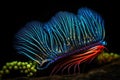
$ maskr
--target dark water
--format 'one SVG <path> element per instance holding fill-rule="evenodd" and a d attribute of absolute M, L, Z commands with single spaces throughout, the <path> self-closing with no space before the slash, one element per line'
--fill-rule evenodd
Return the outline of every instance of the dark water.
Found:
<path fill-rule="evenodd" d="M 90 1 L 84 0 L 68 1 L 70 0 L 62 1 L 55 1 L 47 0 L 49 1 L 37 2 L 39 3 L 31 2 L 31 4 L 25 3 L 23 2 L 22 1 L 20 5 L 19 2 L 18 2 L 14 4 L 10 4 L 4 3 L 5 4 L 2 9 L 1 13 L 3 13 L 0 16 L 2 17 L 0 18 L 2 22 L 1 21 L 0 38 L 0 69 L 6 62 L 16 60 L 25 61 L 29 60 L 27 58 L 17 53 L 16 52 L 13 47 L 13 39 L 16 32 L 21 28 L 28 22 L 34 20 L 38 20 L 42 22 L 47 22 L 51 17 L 55 15 L 55 13 L 59 12 L 60 11 L 69 11 L 75 13 L 77 13 L 77 10 L 82 7 L 87 7 L 92 9 L 99 13 L 103 18 L 105 22 L 105 28 L 106 34 L 105 41 L 107 42 L 107 46 L 106 46 L 110 52 L 120 53 L 119 52 L 119 47 L 118 47 L 120 43 L 119 34 L 119 24 L 117 19 L 116 18 L 118 17 L 117 12 L 117 10 L 114 3 L 116 3 L 108 0 L 100 0 Z M 9 7 L 4 7 L 6 5 Z"/>

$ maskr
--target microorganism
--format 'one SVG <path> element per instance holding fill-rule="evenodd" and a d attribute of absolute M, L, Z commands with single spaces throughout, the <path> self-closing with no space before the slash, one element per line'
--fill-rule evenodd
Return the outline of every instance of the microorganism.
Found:
<path fill-rule="evenodd" d="M 15 37 L 14 46 L 18 53 L 22 54 L 37 62 L 39 71 L 40 70 L 43 70 L 47 68 L 54 63 L 59 60 L 61 60 L 62 61 L 56 64 L 51 72 L 51 74 L 55 74 L 59 71 L 63 72 L 62 73 L 67 69 L 68 73 L 70 73 L 70 70 L 73 66 L 74 70 L 74 74 L 77 71 L 81 72 L 80 71 L 80 64 L 85 62 L 89 62 L 91 61 L 104 50 L 106 42 L 104 40 L 105 36 L 104 21 L 100 15 L 96 12 L 88 8 L 80 8 L 77 14 L 65 11 L 61 11 L 59 12 L 51 18 L 48 22 L 42 23 L 39 21 L 35 21 L 29 22 L 20 30 L 16 33 Z"/>

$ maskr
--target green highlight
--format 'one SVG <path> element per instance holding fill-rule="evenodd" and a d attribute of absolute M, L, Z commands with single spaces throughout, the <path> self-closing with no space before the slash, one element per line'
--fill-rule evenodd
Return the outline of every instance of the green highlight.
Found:
<path fill-rule="evenodd" d="M 116 53 L 111 52 L 111 53 L 106 52 L 102 52 L 97 58 L 97 59 L 100 64 L 110 62 L 116 59 L 120 58 L 120 55 Z"/>
<path fill-rule="evenodd" d="M 35 75 L 35 74 L 37 71 L 36 67 L 36 63 L 34 62 L 27 62 L 15 61 L 11 61 L 13 62 L 8 62 L 4 65 L 0 71 L 0 80 L 3 76 L 4 78 L 6 74 L 7 75 L 13 72 L 14 71 L 18 71 L 21 73 L 19 74 L 24 74 L 28 77 L 30 77 L 34 75 Z M 14 72 L 14 74 L 15 74 L 15 73 Z"/>

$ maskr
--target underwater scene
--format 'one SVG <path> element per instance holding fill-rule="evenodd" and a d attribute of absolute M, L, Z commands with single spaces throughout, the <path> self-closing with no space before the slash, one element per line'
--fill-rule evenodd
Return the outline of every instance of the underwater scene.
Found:
<path fill-rule="evenodd" d="M 31 4 L 22 3 L 22 5 L 19 4 L 15 4 L 16 8 L 11 6 L 6 11 L 7 15 L 2 19 L 4 26 L 0 32 L 1 36 L 1 40 L 0 59 L 0 80 L 120 80 L 120 54 L 118 45 L 120 41 L 118 35 L 118 24 L 115 18 L 117 16 L 113 2 L 101 0 L 89 1 L 75 0 L 77 1 L 44 1 L 36 3 L 32 2 Z"/>

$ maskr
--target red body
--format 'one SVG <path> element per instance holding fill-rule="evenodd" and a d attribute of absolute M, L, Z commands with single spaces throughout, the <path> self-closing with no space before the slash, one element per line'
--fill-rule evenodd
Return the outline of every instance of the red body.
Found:
<path fill-rule="evenodd" d="M 91 61 L 105 49 L 106 48 L 102 45 L 98 45 L 93 47 L 92 47 L 87 50 L 81 54 L 82 53 L 78 54 L 75 54 L 68 57 L 56 65 L 53 69 L 51 73 L 51 75 L 55 74 L 59 71 L 61 70 L 63 74 L 64 70 L 68 69 L 66 70 L 68 70 L 68 74 L 72 66 L 73 68 L 74 66 L 74 72 L 75 74 L 76 70 L 80 72 L 80 64 L 84 62 L 90 62 Z"/>

